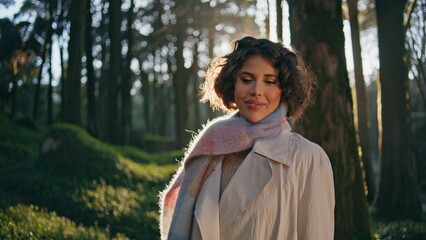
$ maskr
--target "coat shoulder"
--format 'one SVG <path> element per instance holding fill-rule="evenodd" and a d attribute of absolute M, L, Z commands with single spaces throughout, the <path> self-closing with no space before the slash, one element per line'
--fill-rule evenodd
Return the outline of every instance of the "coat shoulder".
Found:
<path fill-rule="evenodd" d="M 324 164 L 329 165 L 330 161 L 327 155 L 321 146 L 307 139 L 299 134 L 295 133 L 291 133 L 289 144 L 289 148 L 291 151 L 293 159 L 293 164 L 299 168 L 304 168 L 302 169 L 314 171 L 319 167 Z"/>

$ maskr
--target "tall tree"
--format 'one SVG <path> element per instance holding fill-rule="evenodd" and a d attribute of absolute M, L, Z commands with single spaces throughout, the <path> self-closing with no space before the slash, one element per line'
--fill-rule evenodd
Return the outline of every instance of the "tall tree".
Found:
<path fill-rule="evenodd" d="M 52 44 L 50 44 L 49 49 L 49 78 L 47 96 L 47 122 L 49 125 L 53 123 L 53 88 L 52 84 L 53 78 L 53 64 L 52 57 L 53 51 Z"/>
<path fill-rule="evenodd" d="M 121 122 L 122 136 L 121 136 L 123 144 L 129 144 L 131 135 L 131 121 L 132 117 L 131 110 L 132 105 L 131 102 L 131 95 L 130 93 L 133 82 L 132 79 L 131 62 L 133 57 L 133 49 L 134 41 L 132 25 L 133 25 L 135 17 L 134 10 L 135 5 L 133 0 L 130 0 L 130 6 L 127 13 L 127 29 L 126 34 L 127 44 L 128 48 L 126 58 L 124 62 L 123 72 L 123 76 L 121 84 L 121 98 L 122 96 L 121 107 L 122 117 Z"/>
<path fill-rule="evenodd" d="M 104 14 L 101 14 L 100 25 L 97 30 L 98 33 L 102 40 L 98 41 L 101 48 L 98 58 L 102 63 L 102 67 L 99 70 L 100 75 L 99 80 L 99 84 L 98 91 L 99 89 L 98 100 L 99 128 L 100 130 L 98 135 L 100 139 L 104 140 L 108 139 L 109 130 L 110 130 L 108 125 L 109 119 L 108 115 L 109 103 L 109 94 L 108 90 L 109 78 L 110 54 L 110 46 L 111 42 L 108 41 L 109 37 L 109 17 L 111 9 L 109 7 L 109 1 L 103 1 L 101 9 L 100 11 Z"/>
<path fill-rule="evenodd" d="M 283 1 L 281 0 L 276 0 L 276 5 L 277 23 L 277 31 L 276 29 L 278 41 L 283 42 L 283 5 L 282 7 Z"/>
<path fill-rule="evenodd" d="M 55 19 L 53 18 L 56 18 L 55 9 L 57 9 L 57 4 L 54 0 L 49 0 L 49 9 L 50 21 L 49 28 L 51 28 L 47 31 L 51 34 L 50 39 L 47 40 L 50 41 L 49 46 L 49 78 L 47 96 L 47 120 L 48 124 L 52 124 L 53 122 L 53 88 L 52 84 L 53 78 L 53 66 L 52 68 L 53 63 L 52 59 L 53 51 L 53 44 L 52 46 L 53 40 L 52 38 L 53 34 L 53 26 L 52 26 Z"/>
<path fill-rule="evenodd" d="M 403 29 L 403 13 L 406 1 L 396 0 L 376 0 L 379 47 L 381 97 L 382 111 L 382 151 L 381 172 L 379 189 L 377 201 L 377 212 L 380 217 L 388 220 L 412 218 L 412 219 L 419 219 L 421 211 L 421 205 L 416 186 L 411 139 L 411 132 L 409 107 L 409 95 L 407 87 L 407 67 L 403 59 L 405 51 L 404 47 L 405 41 L 405 37 Z"/>
<path fill-rule="evenodd" d="M 189 12 L 189 8 L 190 4 L 187 0 L 177 5 L 176 10 L 176 39 L 177 37 L 176 45 L 177 49 L 175 54 L 176 62 L 176 72 L 173 78 L 173 85 L 175 92 L 176 114 L 176 118 L 177 122 L 176 127 L 178 144 L 181 148 L 189 142 L 190 136 L 186 131 L 189 125 L 189 121 L 188 116 L 189 112 L 187 91 L 188 75 L 188 70 L 184 66 L 184 59 L 183 55 L 184 47 L 184 42 L 186 38 L 187 19 L 187 15 Z"/>
<path fill-rule="evenodd" d="M 87 129 L 90 134 L 94 136 L 98 136 L 98 116 L 97 112 L 95 90 L 96 80 L 95 73 L 93 65 L 93 60 L 94 60 L 93 56 L 92 47 L 93 43 L 92 32 L 92 21 L 91 4 L 91 0 L 86 0 L 86 15 L 85 38 L 85 52 L 86 58 L 87 80 L 87 88 L 86 92 L 87 96 Z"/>
<path fill-rule="evenodd" d="M 307 0 L 303 1 L 293 0 L 288 0 L 290 12 L 291 43 L 302 53 L 305 60 L 312 68 L 318 77 L 320 90 L 316 96 L 317 104 L 308 110 L 305 116 L 296 129 L 309 139 L 321 145 L 327 153 L 331 161 L 333 169 L 336 196 L 335 217 L 335 239 L 370 239 L 369 221 L 366 201 L 364 193 L 360 163 L 358 153 L 353 119 L 351 94 L 346 67 L 341 2 L 340 0 Z"/>
<path fill-rule="evenodd" d="M 81 87 L 81 76 L 82 60 L 84 37 L 84 30 L 86 18 L 86 4 L 81 4 L 81 1 L 75 0 L 71 0 L 69 14 L 71 25 L 70 34 L 70 38 L 68 46 L 69 59 L 68 64 L 68 73 L 64 83 L 64 104 L 63 121 L 79 125 L 81 125 Z"/>
<path fill-rule="evenodd" d="M 120 128 L 118 117 L 119 110 L 118 109 L 118 98 L 119 100 L 118 83 L 120 82 L 121 54 L 121 36 L 120 32 L 121 22 L 121 0 L 109 0 L 109 25 L 110 47 L 110 65 L 108 79 L 107 90 L 108 94 L 107 103 L 107 125 L 108 129 L 107 136 L 107 141 L 114 143 L 118 143 L 120 139 L 119 136 L 119 126 Z"/>
<path fill-rule="evenodd" d="M 372 203 L 376 194 L 376 189 L 371 160 L 371 155 L 369 141 L 369 126 L 367 112 L 367 101 L 365 85 L 363 73 L 362 59 L 361 52 L 360 35 L 358 19 L 358 11 L 357 0 L 347 0 L 351 30 L 351 35 L 353 55 L 355 76 L 356 96 L 357 103 L 358 131 L 359 141 L 362 152 L 362 160 L 365 172 L 366 183 L 368 191 L 367 199 L 369 203 Z"/>
<path fill-rule="evenodd" d="M 38 78 L 34 96 L 33 109 L 33 115 L 34 119 L 37 119 L 38 111 L 38 107 L 40 92 L 41 83 L 43 75 L 43 68 L 48 54 L 48 49 L 49 49 L 52 42 L 52 38 L 53 30 L 52 26 L 53 20 L 53 16 L 51 15 L 48 21 L 47 22 L 47 29 L 46 36 L 44 42 L 43 50 L 41 54 L 41 63 L 39 67 Z M 51 4 L 49 4 L 49 8 L 51 8 Z M 49 10 L 50 14 L 53 12 L 50 11 Z"/>

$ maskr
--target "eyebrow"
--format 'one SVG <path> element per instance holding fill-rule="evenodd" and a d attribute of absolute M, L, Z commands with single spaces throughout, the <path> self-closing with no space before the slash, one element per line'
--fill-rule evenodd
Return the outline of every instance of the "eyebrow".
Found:
<path fill-rule="evenodd" d="M 252 77 L 254 77 L 254 74 L 249 72 L 244 71 L 244 72 L 239 73 L 239 75 L 243 75 L 244 74 L 248 75 Z M 278 76 L 277 76 L 273 74 L 265 74 L 262 76 L 267 77 L 274 77 L 278 79 Z"/>

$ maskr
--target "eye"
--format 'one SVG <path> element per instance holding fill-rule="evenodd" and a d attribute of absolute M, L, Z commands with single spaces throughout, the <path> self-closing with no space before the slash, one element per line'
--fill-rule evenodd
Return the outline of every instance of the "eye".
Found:
<path fill-rule="evenodd" d="M 244 83 L 248 83 L 254 80 L 246 78 L 241 78 L 240 80 Z"/>
<path fill-rule="evenodd" d="M 265 80 L 263 81 L 267 84 L 277 84 L 277 81 L 275 80 Z"/>

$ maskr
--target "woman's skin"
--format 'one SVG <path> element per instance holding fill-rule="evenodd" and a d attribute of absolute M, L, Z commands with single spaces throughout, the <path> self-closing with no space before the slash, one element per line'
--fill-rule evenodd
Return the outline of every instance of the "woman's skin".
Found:
<path fill-rule="evenodd" d="M 258 122 L 276 110 L 280 104 L 282 90 L 278 78 L 279 71 L 273 67 L 267 59 L 259 55 L 255 55 L 248 58 L 243 65 L 237 74 L 234 91 L 235 103 L 240 113 L 240 116 L 253 123 Z"/>

